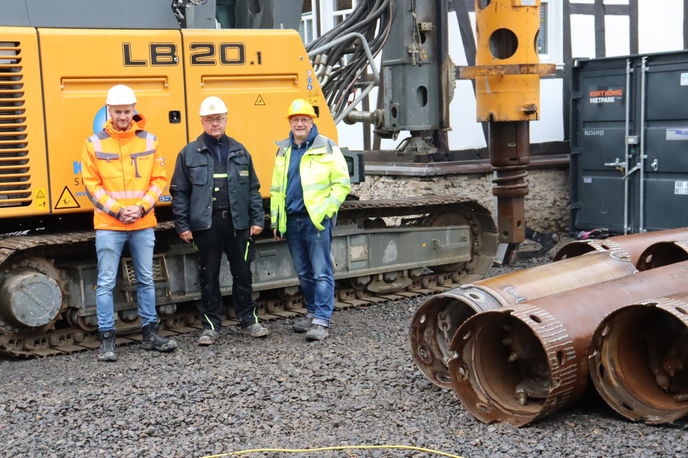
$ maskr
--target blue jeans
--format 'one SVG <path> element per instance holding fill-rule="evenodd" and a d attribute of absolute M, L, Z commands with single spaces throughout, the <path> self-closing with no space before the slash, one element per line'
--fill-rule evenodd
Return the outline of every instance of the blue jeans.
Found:
<path fill-rule="evenodd" d="M 331 254 L 332 231 L 330 218 L 326 218 L 321 224 L 325 227 L 321 232 L 315 227 L 307 215 L 288 215 L 287 220 L 287 226 L 286 237 L 288 245 L 300 283 L 308 313 L 313 316 L 313 324 L 328 326 L 331 318 L 334 306 L 334 269 Z"/>
<path fill-rule="evenodd" d="M 115 326 L 114 317 L 113 295 L 112 291 L 116 284 L 117 275 L 120 259 L 124 244 L 127 243 L 132 257 L 137 285 L 137 299 L 139 315 L 141 316 L 142 326 L 157 322 L 157 317 L 155 305 L 155 290 L 153 278 L 153 253 L 155 241 L 154 228 L 126 231 L 96 230 L 96 250 L 98 262 L 97 268 L 98 272 L 96 292 L 96 303 L 98 323 L 98 327 L 101 332 L 114 330 Z"/>

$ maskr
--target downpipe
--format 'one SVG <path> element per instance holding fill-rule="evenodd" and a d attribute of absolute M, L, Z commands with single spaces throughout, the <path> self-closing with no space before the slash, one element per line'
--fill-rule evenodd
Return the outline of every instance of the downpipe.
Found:
<path fill-rule="evenodd" d="M 449 372 L 455 394 L 467 410 L 484 423 L 503 422 L 520 427 L 547 416 L 579 400 L 587 390 L 589 382 L 588 361 L 593 333 L 608 314 L 628 304 L 681 293 L 685 290 L 688 267 L 688 261 L 670 265 L 524 302 L 517 305 L 480 313 L 465 321 L 454 335 L 449 348 L 457 355 L 449 361 Z"/>

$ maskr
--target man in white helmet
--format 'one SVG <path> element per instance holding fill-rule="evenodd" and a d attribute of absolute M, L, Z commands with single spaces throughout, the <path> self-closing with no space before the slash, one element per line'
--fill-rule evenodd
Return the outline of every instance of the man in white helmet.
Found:
<path fill-rule="evenodd" d="M 127 243 L 133 261 L 136 279 L 137 301 L 144 336 L 143 349 L 166 352 L 174 350 L 177 346 L 175 341 L 159 335 L 155 299 L 155 289 L 153 277 L 153 252 L 155 241 L 154 229 L 157 223 L 153 208 L 167 184 L 163 161 L 157 149 L 158 141 L 154 135 L 144 130 L 145 121 L 142 115 L 135 112 L 136 97 L 132 89 L 123 85 L 115 85 L 108 92 L 106 102 L 109 118 L 102 131 L 86 139 L 82 157 L 82 172 L 86 193 L 94 206 L 94 223 L 96 235 L 97 270 L 96 303 L 98 326 L 102 341 L 98 357 L 100 361 L 116 362 L 113 294 L 123 245 Z"/>
<path fill-rule="evenodd" d="M 194 242 L 197 248 L 201 289 L 201 301 L 200 308 L 203 331 L 198 340 L 198 345 L 212 345 L 217 340 L 224 315 L 219 281 L 220 265 L 223 251 L 227 257 L 232 275 L 232 297 L 241 333 L 256 337 L 266 337 L 269 333 L 268 329 L 259 323 L 256 314 L 256 305 L 252 297 L 252 275 L 250 269 L 253 250 L 253 237 L 261 234 L 264 224 L 264 213 L 259 189 L 260 185 L 249 153 L 243 145 L 225 134 L 228 109 L 219 97 L 209 96 L 201 103 L 199 113 L 204 132 L 194 141 L 185 146 L 178 155 L 170 188 L 173 199 L 172 205 L 177 233 L 184 242 Z"/>

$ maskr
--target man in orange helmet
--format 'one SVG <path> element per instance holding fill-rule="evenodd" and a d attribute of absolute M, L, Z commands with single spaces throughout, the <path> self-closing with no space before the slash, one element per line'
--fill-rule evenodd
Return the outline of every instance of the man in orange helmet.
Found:
<path fill-rule="evenodd" d="M 143 129 L 145 122 L 143 116 L 135 113 L 136 96 L 131 88 L 123 85 L 115 85 L 108 92 L 106 101 L 109 118 L 102 131 L 86 139 L 82 157 L 82 174 L 87 195 L 94 206 L 94 223 L 96 234 L 97 271 L 96 305 L 101 344 L 97 360 L 109 362 L 116 361 L 114 308 L 112 291 L 115 285 L 121 253 L 126 242 L 131 253 L 136 277 L 137 302 L 143 330 L 143 349 L 165 352 L 173 351 L 177 346 L 176 341 L 158 335 L 158 320 L 155 305 L 155 290 L 153 276 L 153 250 L 155 242 L 154 228 L 157 224 L 153 209 L 167 183 L 162 157 L 158 154 L 156 137 Z"/>

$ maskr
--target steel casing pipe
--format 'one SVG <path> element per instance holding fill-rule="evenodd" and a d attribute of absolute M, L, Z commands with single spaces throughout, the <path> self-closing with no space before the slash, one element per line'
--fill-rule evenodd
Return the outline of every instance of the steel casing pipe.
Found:
<path fill-rule="evenodd" d="M 679 240 L 688 240 L 688 227 L 674 229 L 610 237 L 606 239 L 596 240 L 598 239 L 575 241 L 569 243 L 558 250 L 553 259 L 556 261 L 594 251 L 601 251 L 610 250 L 616 252 L 619 257 L 627 256 L 635 266 L 641 254 L 647 247 L 655 243 Z"/>
<path fill-rule="evenodd" d="M 434 296 L 420 306 L 412 318 L 410 329 L 410 345 L 412 357 L 417 366 L 430 381 L 443 388 L 452 388 L 451 379 L 448 372 L 448 362 L 452 355 L 449 349 L 449 345 L 456 330 L 464 321 L 477 313 L 550 295 L 555 293 L 633 274 L 636 270 L 633 264 L 626 260 L 618 258 L 612 251 L 586 253 L 585 255 L 502 275 L 465 285 Z"/>
<path fill-rule="evenodd" d="M 593 333 L 601 321 L 611 312 L 627 304 L 680 293 L 686 286 L 688 275 L 688 262 L 682 262 L 537 299 L 509 307 L 480 313 L 465 321 L 456 332 L 450 345 L 450 350 L 456 352 L 456 357 L 449 361 L 449 371 L 455 393 L 464 406 L 480 420 L 487 423 L 504 422 L 517 426 L 522 426 L 558 410 L 580 398 L 588 386 L 588 354 Z"/>
<path fill-rule="evenodd" d="M 602 321 L 593 334 L 589 367 L 591 378 L 599 394 L 613 409 L 627 419 L 655 424 L 668 423 L 688 415 L 688 285 L 686 293 L 626 306 L 613 312 Z"/>
<path fill-rule="evenodd" d="M 688 260 L 688 239 L 681 241 L 675 241 L 659 242 L 651 245 L 642 252 L 636 264 L 638 270 L 642 271 L 682 261 Z"/>

